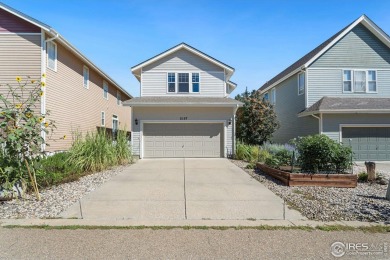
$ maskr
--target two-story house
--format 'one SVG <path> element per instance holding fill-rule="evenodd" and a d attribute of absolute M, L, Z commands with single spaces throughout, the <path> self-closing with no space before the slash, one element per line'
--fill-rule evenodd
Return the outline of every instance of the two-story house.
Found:
<path fill-rule="evenodd" d="M 337 141 L 352 147 L 355 154 L 355 159 L 359 161 L 370 160 L 390 160 L 390 37 L 371 20 L 367 16 L 363 15 L 267 82 L 259 90 L 274 106 L 278 118 L 281 124 L 281 128 L 274 133 L 273 142 L 284 143 L 293 138 L 313 134 L 324 134 Z"/>
<path fill-rule="evenodd" d="M 101 127 L 114 130 L 126 127 L 130 132 L 130 108 L 122 106 L 122 101 L 130 99 L 131 95 L 118 84 L 51 27 L 0 2 L 0 94 L 8 91 L 7 84 L 17 84 L 15 77 L 21 77 L 23 83 L 29 78 L 37 80 L 41 80 L 47 84 L 41 88 L 43 93 L 37 113 L 44 115 L 49 110 L 50 114 L 49 118 L 55 121 L 56 128 L 53 135 L 47 136 L 43 133 L 41 134 L 51 146 L 43 147 L 46 151 L 68 150 L 71 145 L 74 133 L 85 135 L 88 131 L 92 132 Z M 46 77 L 41 77 L 44 73 Z"/>
<path fill-rule="evenodd" d="M 236 84 L 229 80 L 234 72 L 233 68 L 184 43 L 182 43 L 135 66 L 131 70 L 140 83 L 140 96 L 123 103 L 132 107 L 132 140 L 133 154 L 141 158 L 162 157 L 227 157 L 234 153 L 235 139 L 235 113 L 241 103 L 233 99 L 229 98 L 229 94 L 236 88 Z"/>

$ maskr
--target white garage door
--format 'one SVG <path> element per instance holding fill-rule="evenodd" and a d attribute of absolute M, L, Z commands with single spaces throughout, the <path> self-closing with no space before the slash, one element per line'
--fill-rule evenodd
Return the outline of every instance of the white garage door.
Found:
<path fill-rule="evenodd" d="M 218 123 L 145 123 L 143 127 L 143 133 L 144 155 L 145 158 L 167 158 L 200 157 L 223 157 L 223 124 Z"/>

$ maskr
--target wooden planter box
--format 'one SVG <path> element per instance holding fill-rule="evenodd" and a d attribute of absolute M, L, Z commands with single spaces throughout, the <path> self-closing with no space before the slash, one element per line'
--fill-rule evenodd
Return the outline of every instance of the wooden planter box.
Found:
<path fill-rule="evenodd" d="M 275 178 L 279 180 L 288 186 L 313 186 L 330 187 L 351 188 L 355 188 L 357 185 L 357 175 L 349 174 L 299 174 L 293 173 L 293 174 L 272 168 L 269 167 L 263 164 L 257 163 L 257 168 L 266 174 Z"/>

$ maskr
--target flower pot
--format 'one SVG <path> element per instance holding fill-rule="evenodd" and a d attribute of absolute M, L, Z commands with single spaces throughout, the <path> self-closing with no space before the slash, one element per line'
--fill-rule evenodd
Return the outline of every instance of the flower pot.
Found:
<path fill-rule="evenodd" d="M 26 191 L 27 186 L 25 182 L 26 181 L 20 180 L 15 183 L 16 184 L 11 185 L 6 183 L 7 184 L 0 184 L 0 201 L 4 201 L 11 200 L 17 198 L 23 198 Z"/>

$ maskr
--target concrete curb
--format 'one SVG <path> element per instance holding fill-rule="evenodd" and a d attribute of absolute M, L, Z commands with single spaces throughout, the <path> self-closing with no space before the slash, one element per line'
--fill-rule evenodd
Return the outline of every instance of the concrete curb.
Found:
<path fill-rule="evenodd" d="M 226 220 L 107 220 L 101 219 L 97 220 L 87 219 L 0 219 L 0 227 L 15 226 L 25 227 L 32 226 L 48 226 L 52 227 L 71 226 L 119 227 L 200 227 L 257 227 L 261 226 L 280 227 L 292 227 L 296 226 L 303 227 L 309 227 L 314 228 L 320 226 L 343 226 L 356 228 L 361 227 L 384 226 L 390 226 L 389 224 L 369 222 L 351 221 L 338 221 L 326 222 L 306 220 Z"/>

